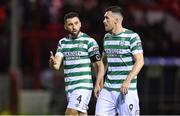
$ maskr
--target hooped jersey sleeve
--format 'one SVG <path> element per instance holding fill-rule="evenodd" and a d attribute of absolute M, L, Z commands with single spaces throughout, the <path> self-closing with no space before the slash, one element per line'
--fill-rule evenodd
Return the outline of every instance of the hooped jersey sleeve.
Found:
<path fill-rule="evenodd" d="M 102 60 L 101 59 L 101 56 L 99 51 L 99 47 L 97 43 L 94 39 L 90 39 L 89 43 L 88 44 L 88 54 L 90 59 L 92 63 L 98 61 Z"/>
<path fill-rule="evenodd" d="M 57 47 L 56 54 L 57 56 L 64 57 L 62 50 L 61 44 L 61 40 L 60 40 Z"/>
<path fill-rule="evenodd" d="M 143 53 L 142 43 L 140 38 L 138 34 L 134 34 L 136 35 L 130 39 L 130 49 L 133 55 L 139 53 Z"/>

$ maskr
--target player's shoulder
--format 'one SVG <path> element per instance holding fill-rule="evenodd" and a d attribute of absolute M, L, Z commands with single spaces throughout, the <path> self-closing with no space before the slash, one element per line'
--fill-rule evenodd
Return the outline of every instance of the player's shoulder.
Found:
<path fill-rule="evenodd" d="M 125 28 L 125 29 L 124 33 L 127 34 L 134 36 L 138 36 L 138 33 L 130 29 Z"/>
<path fill-rule="evenodd" d="M 84 32 L 81 36 L 82 38 L 87 39 L 94 39 L 92 37 L 85 33 Z"/>
<path fill-rule="evenodd" d="M 61 43 L 63 41 L 68 41 L 69 37 L 70 36 L 66 36 L 64 37 L 59 39 L 59 43 Z"/>
<path fill-rule="evenodd" d="M 83 40 L 90 42 L 95 41 L 95 39 L 87 34 L 85 33 L 83 33 L 81 37 L 82 37 Z"/>
<path fill-rule="evenodd" d="M 81 37 L 86 38 L 92 38 L 86 33 L 82 33 Z"/>
<path fill-rule="evenodd" d="M 107 33 L 103 36 L 106 37 L 110 35 L 112 34 L 109 33 Z"/>
<path fill-rule="evenodd" d="M 104 40 L 112 35 L 110 33 L 106 33 L 104 36 Z"/>

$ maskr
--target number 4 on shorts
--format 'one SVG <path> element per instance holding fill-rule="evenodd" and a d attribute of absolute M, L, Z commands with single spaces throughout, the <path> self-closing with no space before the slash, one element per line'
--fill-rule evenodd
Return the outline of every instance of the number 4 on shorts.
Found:
<path fill-rule="evenodd" d="M 77 100 L 79 103 L 80 104 L 82 96 L 81 94 L 77 99 Z"/>

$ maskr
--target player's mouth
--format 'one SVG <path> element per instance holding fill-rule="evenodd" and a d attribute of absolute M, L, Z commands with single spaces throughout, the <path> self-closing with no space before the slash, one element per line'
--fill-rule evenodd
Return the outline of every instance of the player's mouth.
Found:
<path fill-rule="evenodd" d="M 103 25 L 106 27 L 109 25 L 105 24 Z"/>
<path fill-rule="evenodd" d="M 76 30 L 71 31 L 74 33 L 75 33 L 79 32 Z"/>

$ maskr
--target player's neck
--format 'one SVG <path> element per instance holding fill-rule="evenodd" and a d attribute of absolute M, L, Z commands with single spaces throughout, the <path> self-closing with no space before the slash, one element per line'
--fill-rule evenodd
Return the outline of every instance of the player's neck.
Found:
<path fill-rule="evenodd" d="M 83 33 L 81 31 L 76 35 L 70 34 L 71 38 L 74 39 L 75 39 L 81 36 Z"/>
<path fill-rule="evenodd" d="M 123 32 L 124 31 L 124 27 L 123 29 L 122 25 L 118 25 L 112 30 L 112 34 L 115 35 Z"/>

